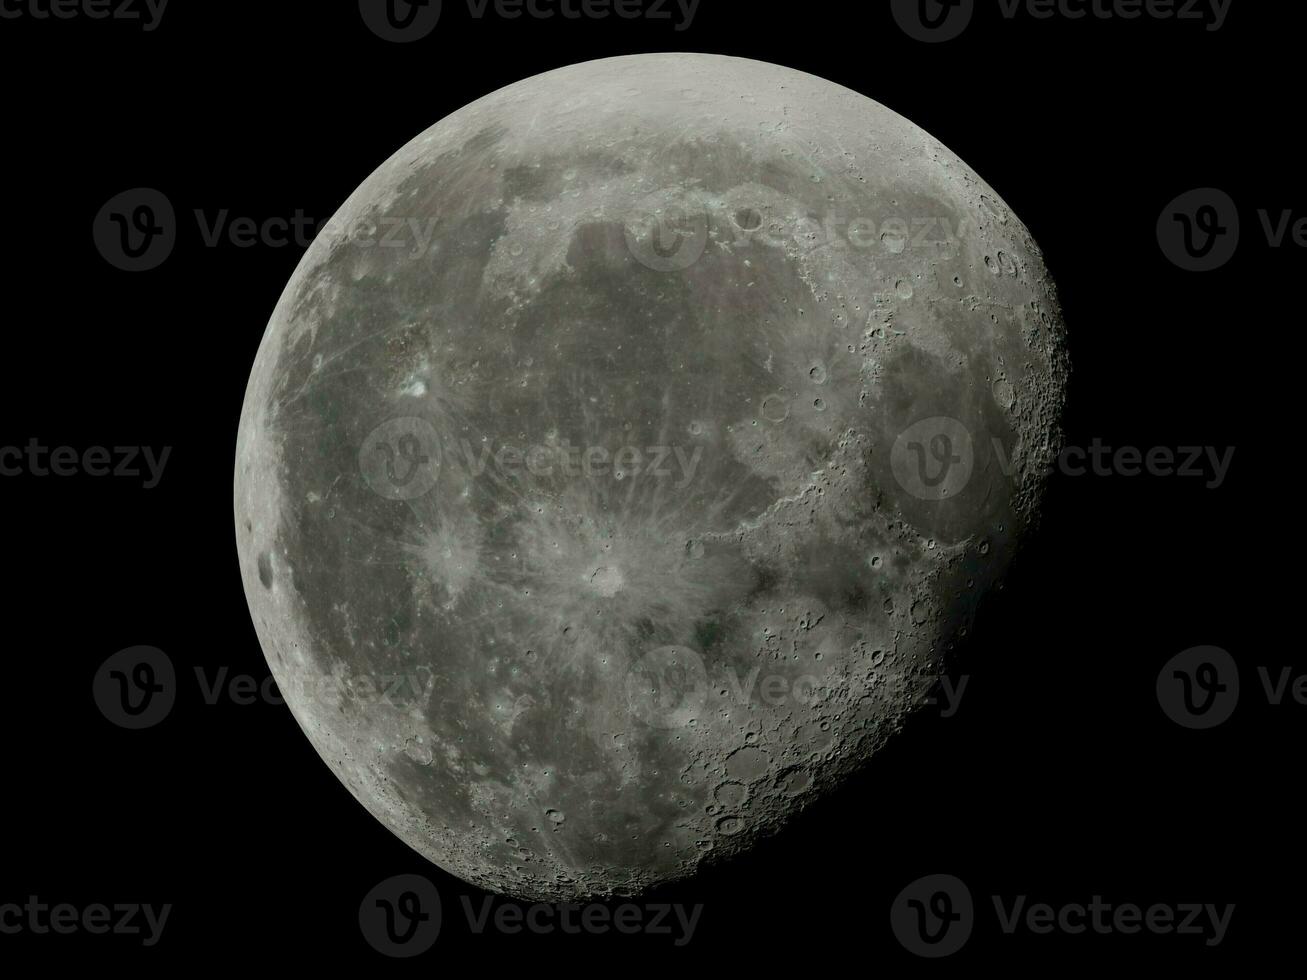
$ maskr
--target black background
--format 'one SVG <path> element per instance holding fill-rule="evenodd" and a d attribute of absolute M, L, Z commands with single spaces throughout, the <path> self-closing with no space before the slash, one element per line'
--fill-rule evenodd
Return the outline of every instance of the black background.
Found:
<path fill-rule="evenodd" d="M 449 0 L 438 29 L 417 44 L 389 44 L 369 32 L 353 2 L 175 3 L 153 33 L 117 21 L 0 19 L 6 320 L 0 444 L 173 446 L 162 484 L 150 491 L 127 479 L 3 477 L 7 618 L 15 630 L 4 672 L 6 786 L 0 901 L 173 903 L 162 942 L 147 950 L 132 936 L 0 935 L 0 964 L 19 953 L 151 966 L 383 963 L 357 930 L 359 900 L 385 876 L 414 871 L 437 883 L 447 910 L 440 940 L 415 968 L 559 966 L 624 972 L 646 963 L 744 971 L 792 954 L 805 969 L 965 969 L 985 962 L 1130 963 L 1156 957 L 1181 968 L 1224 970 L 1279 950 L 1295 955 L 1300 916 L 1302 707 L 1267 705 L 1253 670 L 1302 663 L 1300 637 L 1285 644 L 1296 506 L 1295 416 L 1279 405 L 1300 327 L 1301 249 L 1267 247 L 1256 210 L 1307 209 L 1301 190 L 1301 5 L 1236 1 L 1222 31 L 1171 21 L 1005 20 L 984 0 L 969 31 L 944 45 L 907 38 L 882 4 L 703 1 L 689 30 L 666 21 L 477 19 Z M 191 212 L 325 219 L 395 149 L 450 112 L 515 80 L 569 63 L 628 52 L 706 51 L 777 62 L 833 80 L 882 102 L 944 141 L 996 188 L 1041 244 L 1066 308 L 1074 373 L 1065 429 L 1072 444 L 1238 447 L 1224 486 L 1179 478 L 1056 478 L 1041 532 L 974 630 L 967 692 L 954 717 L 926 711 L 852 784 L 746 858 L 652 897 L 705 905 L 694 940 L 678 949 L 667 936 L 471 935 L 457 899 L 483 896 L 409 851 L 348 796 L 280 705 L 204 704 L 192 669 L 267 677 L 238 576 L 230 507 L 235 433 L 246 381 L 263 328 L 303 249 L 203 244 Z M 1194 936 L 1001 934 L 988 895 L 1040 900 L 1236 904 L 1230 932 L 1216 949 Z M 914 878 L 941 871 L 964 879 L 980 907 L 975 935 L 958 955 L 932 965 L 904 951 L 889 928 L 890 902 Z M 136 733 L 109 724 L 91 699 L 91 677 L 110 653 L 139 643 L 166 650 L 182 675 L 179 700 L 164 724 Z M 1231 721 L 1209 732 L 1183 730 L 1159 709 L 1154 682 L 1167 659 L 1198 643 L 1225 647 L 1243 668 L 1244 696 Z M 1206 185 L 1227 190 L 1240 206 L 1244 236 L 1234 261 L 1212 274 L 1183 273 L 1163 257 L 1154 227 L 1175 196 Z M 92 219 L 114 194 L 143 185 L 164 191 L 182 219 L 177 249 L 160 268 L 135 275 L 112 268 L 92 243 Z"/>

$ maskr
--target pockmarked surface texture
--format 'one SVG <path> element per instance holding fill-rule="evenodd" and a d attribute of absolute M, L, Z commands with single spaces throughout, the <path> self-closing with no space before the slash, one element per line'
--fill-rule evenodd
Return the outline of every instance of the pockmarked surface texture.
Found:
<path fill-rule="evenodd" d="M 1036 518 L 1041 487 L 1057 450 L 1067 368 L 1061 311 L 1036 243 L 996 193 L 942 144 L 877 102 L 810 75 L 748 60 L 681 54 L 617 58 L 565 68 L 507 87 L 447 117 L 394 155 L 354 193 L 296 270 L 267 328 L 243 405 L 235 479 L 236 530 L 245 591 L 272 672 L 311 743 L 362 805 L 413 848 L 466 881 L 515 896 L 560 899 L 635 892 L 747 849 L 868 760 L 925 697 Z"/>

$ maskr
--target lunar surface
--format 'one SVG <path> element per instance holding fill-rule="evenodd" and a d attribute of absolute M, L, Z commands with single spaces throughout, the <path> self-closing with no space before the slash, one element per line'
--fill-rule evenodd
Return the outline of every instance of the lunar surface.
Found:
<path fill-rule="evenodd" d="M 725 57 L 673 54 L 598 60 L 527 79 L 470 104 L 417 137 L 368 177 L 306 254 L 271 317 L 247 388 L 235 462 L 235 513 L 240 565 L 254 623 L 276 681 L 315 749 L 364 808 L 419 853 L 467 882 L 515 896 L 556 901 L 636 892 L 745 851 L 850 775 L 889 739 L 932 690 L 1037 518 L 1041 488 L 1056 451 L 1068 367 L 1060 308 L 1037 245 L 995 191 L 942 144 L 889 109 L 833 83 L 777 66 Z"/>

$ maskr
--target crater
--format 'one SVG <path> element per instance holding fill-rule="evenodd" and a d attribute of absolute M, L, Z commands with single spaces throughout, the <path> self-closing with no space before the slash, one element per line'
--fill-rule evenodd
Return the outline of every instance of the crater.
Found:
<path fill-rule="evenodd" d="M 613 566 L 602 565 L 595 568 L 586 579 L 587 584 L 600 595 L 606 597 L 613 597 L 619 592 L 625 583 L 624 577 L 619 569 Z"/>
<path fill-rule="evenodd" d="M 265 589 L 271 589 L 273 584 L 273 572 L 270 554 L 265 551 L 258 556 L 257 563 L 258 576 L 261 583 Z"/>

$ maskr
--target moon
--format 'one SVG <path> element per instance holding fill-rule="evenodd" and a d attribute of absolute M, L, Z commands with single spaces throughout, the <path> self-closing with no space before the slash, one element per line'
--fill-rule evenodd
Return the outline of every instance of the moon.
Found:
<path fill-rule="evenodd" d="M 249 381 L 238 434 L 234 500 L 239 563 L 253 621 L 274 678 L 312 746 L 361 805 L 412 848 L 448 872 L 485 889 L 538 901 L 635 894 L 745 852 L 858 770 L 925 700 L 1038 519 L 1041 492 L 1056 451 L 1069 366 L 1060 304 L 1036 242 L 995 191 L 941 143 L 891 110 L 834 83 L 776 65 L 704 54 L 656 54 L 586 62 L 515 83 L 455 112 L 400 149 L 357 189 L 303 257 L 269 321 Z"/>

